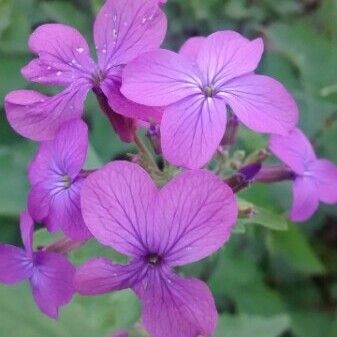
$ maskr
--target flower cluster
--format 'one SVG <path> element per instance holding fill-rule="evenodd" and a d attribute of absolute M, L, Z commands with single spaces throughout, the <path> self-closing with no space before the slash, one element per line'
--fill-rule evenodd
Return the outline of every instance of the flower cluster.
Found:
<path fill-rule="evenodd" d="M 91 58 L 88 44 L 76 29 L 60 24 L 45 24 L 35 29 L 29 40 L 29 47 L 36 56 L 22 71 L 24 78 L 41 84 L 63 86 L 64 90 L 51 97 L 32 90 L 16 90 L 6 96 L 5 105 L 8 121 L 15 131 L 25 137 L 38 142 L 38 152 L 29 167 L 28 176 L 31 186 L 25 211 L 21 215 L 21 231 L 24 249 L 0 244 L 0 282 L 8 284 L 29 280 L 37 306 L 50 317 L 57 318 L 59 307 L 69 303 L 74 293 L 85 295 L 97 295 L 128 288 L 132 289 L 142 303 L 142 325 L 152 337 L 182 337 L 213 336 L 217 322 L 217 312 L 213 298 L 206 284 L 196 279 L 183 277 L 175 273 L 174 268 L 203 259 L 220 249 L 228 239 L 237 220 L 239 207 L 234 193 L 254 181 L 268 183 L 289 179 L 293 184 L 293 205 L 289 217 L 295 221 L 305 221 L 317 210 L 320 201 L 330 204 L 337 202 L 337 167 L 329 161 L 317 159 L 310 142 L 298 128 L 298 109 L 294 100 L 281 83 L 269 77 L 255 73 L 264 49 L 262 38 L 249 40 L 235 31 L 220 31 L 205 37 L 193 37 L 184 44 L 178 53 L 160 48 L 166 33 L 167 20 L 163 10 L 166 0 L 107 0 L 97 16 L 93 31 L 97 62 Z M 124 142 L 136 142 L 141 153 L 131 161 L 114 161 L 94 170 L 85 170 L 85 164 L 88 148 L 88 128 L 83 118 L 85 97 L 91 89 L 96 96 L 98 104 L 116 132 Z M 270 134 L 269 150 L 262 156 L 236 166 L 237 171 L 226 177 L 220 169 L 208 164 L 234 144 L 237 130 L 241 123 L 255 132 Z M 130 258 L 128 264 L 120 265 L 105 258 L 95 257 L 75 269 L 65 253 L 92 238 Z M 62 231 L 66 240 L 34 251 L 32 245 L 34 223 L 42 224 L 49 232 Z M 162 155 L 169 170 L 160 170 L 136 134 L 139 127 L 146 127 L 156 153 Z M 269 152 L 275 155 L 284 164 L 269 166 L 263 163 Z"/>

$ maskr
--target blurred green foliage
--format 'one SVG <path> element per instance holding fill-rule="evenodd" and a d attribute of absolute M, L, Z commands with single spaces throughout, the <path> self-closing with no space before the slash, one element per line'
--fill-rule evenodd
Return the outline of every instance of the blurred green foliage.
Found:
<path fill-rule="evenodd" d="M 299 225 L 284 222 L 284 214 L 290 203 L 290 187 L 286 182 L 270 186 L 254 185 L 239 194 L 241 198 L 255 205 L 260 212 L 250 221 L 244 220 L 238 226 L 230 241 L 220 252 L 203 262 L 185 267 L 182 271 L 187 275 L 194 275 L 208 282 L 215 296 L 220 315 L 219 327 L 216 337 L 337 337 L 337 207 L 321 206 L 320 210 L 309 222 Z M 319 154 L 337 163 L 337 0 L 168 0 L 169 31 L 165 47 L 177 50 L 186 38 L 196 35 L 206 35 L 216 30 L 235 29 L 249 37 L 264 36 L 266 52 L 259 70 L 282 81 L 294 95 L 301 109 L 301 126 L 313 141 Z M 113 330 L 133 326 L 139 316 L 139 305 L 130 291 L 95 298 L 76 298 L 72 304 L 62 312 L 60 322 L 55 323 L 42 316 L 34 306 L 27 287 L 22 285 L 12 288 L 0 286 L 0 336 L 50 337 L 59 336 L 103 337 Z M 19 70 L 31 57 L 27 47 L 27 40 L 34 27 L 45 22 L 60 22 L 77 27 L 90 42 L 93 19 L 103 0 L 0 0 L 0 101 L 12 89 L 37 87 L 24 81 Z M 6 122 L 2 107 L 0 125 L 0 242 L 20 243 L 18 236 L 18 213 L 24 208 L 28 185 L 25 174 L 27 165 L 35 150 L 34 144 L 14 134 Z M 90 96 L 86 108 L 86 117 L 90 127 L 90 155 L 87 163 L 88 167 L 94 167 L 134 150 L 132 146 L 122 144 L 112 132 L 109 125 L 99 110 L 94 98 Z M 76 264 L 96 254 L 118 258 L 120 257 L 91 242 L 70 257 Z M 239 142 L 240 149 L 250 152 L 265 145 L 266 137 L 241 130 Z M 38 242 L 46 243 L 45 233 L 39 233 Z"/>

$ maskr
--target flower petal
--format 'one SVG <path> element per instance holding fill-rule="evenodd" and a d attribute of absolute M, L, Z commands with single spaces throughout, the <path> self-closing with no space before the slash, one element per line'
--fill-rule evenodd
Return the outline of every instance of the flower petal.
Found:
<path fill-rule="evenodd" d="M 31 35 L 29 41 L 29 46 L 32 51 L 38 55 L 38 58 L 32 61 L 22 69 L 22 73 L 25 79 L 45 84 L 66 85 L 72 84 L 75 80 L 82 80 L 91 81 L 92 75 L 96 69 L 96 65 L 90 57 L 90 53 L 89 48 L 85 40 L 79 32 L 73 28 L 62 24 L 45 24 L 38 27 Z"/>
<path fill-rule="evenodd" d="M 224 84 L 229 80 L 254 71 L 258 65 L 263 52 L 263 40 L 260 38 L 250 41 L 242 36 L 238 33 L 233 31 L 221 31 L 210 35 L 204 42 L 197 58 L 197 62 L 202 72 L 207 78 L 213 86 L 218 87 Z"/>
<path fill-rule="evenodd" d="M 120 290 L 131 287 L 139 278 L 142 273 L 142 269 L 138 264 L 122 265 L 118 265 L 113 263 L 107 259 L 103 258 L 93 258 L 77 268 L 75 279 L 75 285 L 76 291 L 82 295 L 96 295 L 108 293 L 116 290 Z"/>
<path fill-rule="evenodd" d="M 109 105 L 113 111 L 126 117 L 131 118 L 143 120 L 143 121 L 160 122 L 163 113 L 163 109 L 158 107 L 151 107 L 135 103 L 129 100 L 121 94 L 120 89 L 120 85 L 110 80 L 106 79 L 101 85 L 101 88 L 108 100 Z"/>
<path fill-rule="evenodd" d="M 219 178 L 210 172 L 201 170 L 187 171 L 177 176 L 161 189 L 157 209 L 159 214 L 154 233 L 153 244 L 154 252 L 158 252 L 159 255 L 165 256 L 165 261 L 172 266 L 182 265 L 197 261 L 210 255 L 222 246 L 228 239 L 231 233 L 231 230 L 237 219 L 238 209 L 236 199 L 230 187 Z M 151 242 L 151 237 L 147 240 Z"/>
<path fill-rule="evenodd" d="M 184 279 L 172 274 L 159 272 L 156 269 L 149 274 L 146 284 L 140 283 L 134 289 L 142 302 L 142 323 L 151 336 L 156 337 L 191 337 L 202 336 L 209 337 L 213 336 L 217 323 L 217 313 L 213 297 L 205 283 L 195 279 Z"/>
<path fill-rule="evenodd" d="M 231 107 L 235 115 L 239 118 L 241 122 L 254 131 L 271 133 L 285 135 L 295 127 L 298 121 L 298 109 L 295 101 L 282 85 L 275 80 L 267 76 L 250 74 L 232 80 L 223 85 L 221 95 Z"/>
<path fill-rule="evenodd" d="M 167 25 L 166 17 L 158 5 L 158 0 L 107 0 L 97 16 L 94 27 L 94 36 L 98 57 L 100 67 L 106 71 L 113 67 L 126 64 L 142 53 L 159 47 L 165 37 Z"/>
<path fill-rule="evenodd" d="M 328 204 L 332 204 L 337 203 L 337 166 L 331 162 L 327 160 L 317 160 L 311 164 L 309 169 L 313 174 L 316 180 L 317 187 L 318 189 L 319 199 L 323 202 Z"/>
<path fill-rule="evenodd" d="M 57 133 L 54 140 L 50 141 L 42 142 L 35 157 L 29 167 L 29 181 L 33 184 L 48 180 L 53 175 L 66 175 L 74 179 L 78 175 L 82 168 L 86 158 L 88 146 L 88 126 L 81 120 L 72 120 L 63 124 Z"/>
<path fill-rule="evenodd" d="M 139 166 L 132 163 L 120 161 L 116 161 L 107 165 L 101 169 L 89 175 L 84 184 L 82 191 L 81 199 L 83 216 L 86 224 L 90 231 L 95 237 L 101 243 L 112 247 L 123 254 L 134 256 L 142 255 L 146 250 L 147 233 L 146 232 L 148 227 L 152 226 L 153 218 L 151 207 L 155 201 L 157 190 L 155 185 L 148 174 Z"/>
<path fill-rule="evenodd" d="M 47 217 L 43 221 L 46 225 L 48 229 L 62 229 L 65 235 L 74 240 L 86 240 L 92 236 L 84 222 L 81 210 L 80 194 L 83 185 L 84 179 L 79 177 L 72 184 L 70 188 L 59 191 L 50 191 L 49 212 Z"/>
<path fill-rule="evenodd" d="M 299 176 L 295 180 L 293 184 L 293 203 L 292 208 L 290 212 L 290 219 L 296 222 L 300 222 L 308 220 L 315 212 L 319 206 L 319 202 L 318 189 L 314 179 L 311 177 L 304 177 Z"/>
<path fill-rule="evenodd" d="M 206 98 L 200 94 L 195 96 L 187 98 L 177 103 L 171 105 L 165 109 L 161 124 L 161 134 L 162 148 L 164 156 L 169 162 L 177 166 L 182 166 L 193 169 L 202 167 L 210 160 L 218 147 L 224 135 L 226 126 L 226 108 L 223 100 L 216 98 Z"/>
<path fill-rule="evenodd" d="M 28 257 L 25 251 L 21 249 L 14 246 L 8 245 L 0 245 L 0 282 L 7 284 L 14 284 L 29 278 L 31 276 L 33 268 L 32 260 Z"/>
<path fill-rule="evenodd" d="M 43 141 L 53 139 L 57 131 L 64 122 L 81 117 L 84 109 L 84 100 L 90 88 L 89 84 L 83 83 L 78 83 L 75 85 L 70 86 L 60 93 L 51 97 L 46 96 L 34 91 L 28 90 L 22 90 L 14 91 L 8 94 L 5 99 L 5 107 L 8 120 L 13 129 L 24 137 L 38 141 Z"/>
<path fill-rule="evenodd" d="M 20 215 L 20 227 L 22 240 L 26 251 L 27 255 L 31 257 L 32 255 L 33 239 L 34 223 L 32 218 L 28 211 L 23 211 Z"/>
<path fill-rule="evenodd" d="M 183 56 L 167 50 L 157 50 L 142 55 L 127 65 L 124 70 L 121 90 L 122 94 L 132 101 L 142 104 L 152 106 L 165 106 L 178 101 L 188 96 L 201 93 L 202 82 L 200 74 L 191 61 Z"/>
<path fill-rule="evenodd" d="M 299 174 L 303 174 L 307 169 L 309 163 L 316 161 L 316 156 L 314 150 L 312 146 L 307 138 L 301 130 L 296 128 L 287 135 L 286 136 L 276 135 L 271 135 L 269 143 L 269 148 L 276 157 L 277 157 L 292 169 L 295 173 Z"/>
<path fill-rule="evenodd" d="M 69 303 L 75 291 L 73 281 L 75 273 L 75 268 L 68 261 L 66 257 L 54 253 L 46 252 L 39 252 L 34 254 L 35 262 L 35 268 L 34 273 L 30 280 L 34 299 L 41 311 L 52 318 L 56 319 L 58 316 L 59 307 Z"/>
<path fill-rule="evenodd" d="M 197 58 L 199 53 L 203 46 L 203 44 L 206 40 L 206 37 L 201 36 L 197 36 L 195 37 L 189 38 L 182 46 L 179 51 L 179 54 L 184 56 L 194 62 L 197 62 Z"/>

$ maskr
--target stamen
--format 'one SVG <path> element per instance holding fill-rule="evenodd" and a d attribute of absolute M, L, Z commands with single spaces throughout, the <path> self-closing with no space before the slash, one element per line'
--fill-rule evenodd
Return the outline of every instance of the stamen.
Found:
<path fill-rule="evenodd" d="M 208 85 L 209 86 L 205 86 L 203 90 L 206 97 L 213 97 L 214 93 L 214 88 L 212 86 Z"/>
<path fill-rule="evenodd" d="M 161 257 L 159 255 L 155 254 L 150 254 L 147 256 L 147 260 L 150 265 L 154 266 L 159 265 L 161 261 Z"/>
<path fill-rule="evenodd" d="M 68 188 L 66 189 L 70 188 L 72 182 L 71 177 L 70 177 L 66 175 L 62 177 L 61 180 L 65 188 Z"/>

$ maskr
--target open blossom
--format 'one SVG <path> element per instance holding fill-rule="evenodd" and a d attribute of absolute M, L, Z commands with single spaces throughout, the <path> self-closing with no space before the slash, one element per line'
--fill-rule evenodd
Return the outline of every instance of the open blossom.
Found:
<path fill-rule="evenodd" d="M 84 108 L 84 100 L 89 90 L 93 89 L 99 95 L 105 95 L 112 110 L 124 116 L 150 120 L 160 119 L 162 113 L 157 109 L 141 106 L 129 101 L 120 93 L 121 77 L 121 72 L 124 65 L 143 52 L 159 47 L 166 33 L 166 18 L 159 5 L 157 0 L 107 0 L 97 16 L 94 27 L 94 38 L 98 59 L 97 65 L 91 58 L 88 44 L 79 32 L 73 28 L 62 24 L 46 24 L 39 27 L 33 32 L 29 40 L 29 48 L 39 56 L 22 69 L 22 74 L 26 79 L 43 84 L 65 86 L 64 90 L 55 96 L 49 97 L 30 90 L 19 90 L 9 93 L 5 99 L 5 106 L 8 120 L 13 128 L 22 135 L 28 138 L 39 141 L 52 139 L 62 123 L 75 118 L 81 118 Z M 130 136 L 126 130 L 121 130 L 120 135 L 122 139 L 130 141 Z M 120 122 L 117 118 L 116 124 L 120 126 Z"/>
<path fill-rule="evenodd" d="M 11 245 L 0 245 L 0 282 L 6 284 L 11 285 L 28 279 L 31 286 L 33 296 L 36 303 L 41 311 L 52 318 L 58 318 L 59 307 L 69 303 L 74 293 L 73 278 L 74 280 L 75 269 L 64 256 L 52 252 L 44 251 L 33 251 L 33 234 L 34 226 L 33 221 L 28 212 L 26 211 L 21 214 L 20 224 L 22 240 L 24 245 L 24 249 L 19 248 Z"/>
<path fill-rule="evenodd" d="M 321 159 L 317 159 L 313 148 L 309 141 L 300 129 L 296 129 L 291 132 L 289 136 L 272 135 L 269 146 L 270 150 L 294 172 L 295 176 L 293 184 L 293 204 L 290 213 L 291 219 L 295 221 L 304 221 L 310 218 L 317 209 L 319 205 L 319 201 L 329 204 L 337 203 L 337 166 L 327 160 Z"/>
<path fill-rule="evenodd" d="M 80 203 L 80 192 L 85 179 L 85 175 L 82 171 L 83 166 L 86 158 L 88 146 L 88 129 L 86 124 L 81 120 L 73 120 L 62 125 L 54 140 L 42 142 L 40 145 L 37 153 L 29 168 L 29 179 L 32 186 L 28 198 L 28 205 L 30 213 L 36 222 L 44 223 L 49 231 L 53 232 L 61 229 L 69 237 L 75 240 L 83 240 L 91 237 L 90 233 L 85 225 L 81 212 Z"/>
<path fill-rule="evenodd" d="M 131 287 L 140 299 L 142 304 L 142 323 L 152 337 L 183 337 L 212 336 L 216 326 L 217 314 L 213 298 L 206 284 L 196 279 L 185 279 L 174 273 L 173 268 L 205 258 L 222 246 L 230 236 L 231 229 L 237 218 L 237 205 L 232 190 L 216 176 L 209 172 L 201 170 L 185 172 L 177 176 L 159 190 L 146 172 L 138 165 L 126 162 L 113 162 L 88 177 L 83 188 L 81 199 L 84 219 L 90 231 L 99 242 L 115 249 L 131 258 L 129 265 L 117 265 L 104 258 L 95 258 L 87 262 L 77 270 L 75 278 L 75 288 L 82 295 L 94 295 Z"/>
<path fill-rule="evenodd" d="M 181 50 L 179 54 L 166 50 L 151 51 L 140 56 L 125 67 L 123 74 L 123 82 L 121 90 L 126 97 L 138 103 L 150 106 L 166 106 L 161 123 L 161 134 L 163 154 L 173 164 L 190 168 L 199 168 L 209 161 L 216 150 L 224 134 L 226 126 L 226 105 L 230 106 L 234 113 L 243 124 L 255 131 L 280 134 L 286 134 L 296 126 L 298 119 L 298 111 L 295 101 L 281 84 L 268 76 L 257 75 L 253 73 L 259 63 L 263 50 L 263 43 L 261 39 L 250 41 L 233 31 L 223 31 L 212 34 L 208 38 L 198 37 L 188 40 Z"/>

